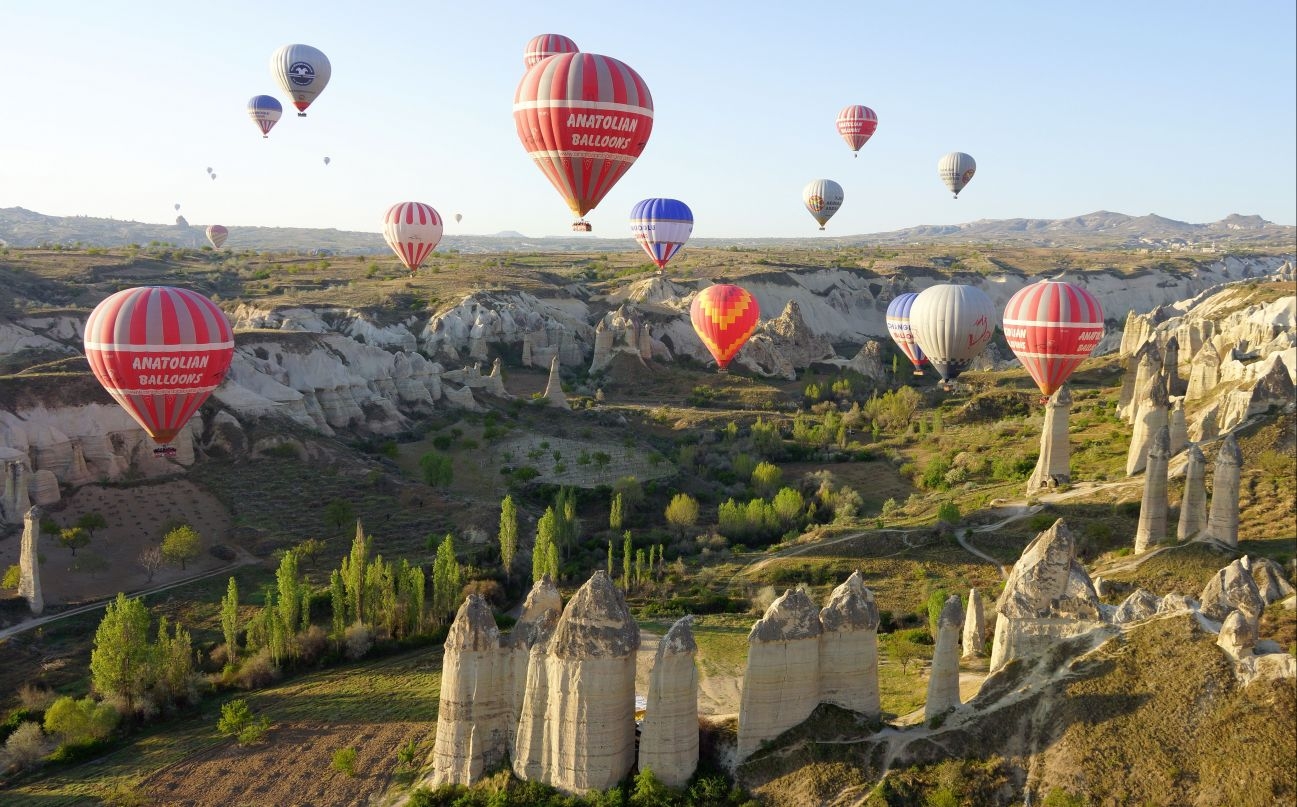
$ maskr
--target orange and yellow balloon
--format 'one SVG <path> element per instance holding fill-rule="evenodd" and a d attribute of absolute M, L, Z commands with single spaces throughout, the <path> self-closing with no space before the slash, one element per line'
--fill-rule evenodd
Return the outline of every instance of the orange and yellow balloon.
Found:
<path fill-rule="evenodd" d="M 759 320 L 760 312 L 756 299 L 746 290 L 736 285 L 719 284 L 706 288 L 695 297 L 690 310 L 692 324 L 699 338 L 715 359 L 720 370 L 724 372 L 731 361 L 754 332 Z"/>

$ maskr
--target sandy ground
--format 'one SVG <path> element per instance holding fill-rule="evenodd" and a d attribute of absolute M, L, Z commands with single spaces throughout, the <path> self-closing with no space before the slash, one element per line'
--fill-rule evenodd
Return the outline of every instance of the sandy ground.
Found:
<path fill-rule="evenodd" d="M 173 481 L 127 488 L 108 488 L 90 484 L 75 490 L 58 509 L 50 509 L 47 514 L 62 527 L 72 526 L 84 513 L 99 512 L 109 524 L 95 532 L 89 545 L 78 549 L 75 557 L 52 536 L 42 535 L 38 548 L 45 561 L 40 565 L 42 591 L 46 605 L 74 604 L 167 583 L 228 564 L 206 552 L 212 544 L 228 542 L 232 524 L 230 516 L 218 500 L 186 480 Z M 196 528 L 202 537 L 203 549 L 199 557 L 187 563 L 185 569 L 167 564 L 157 571 L 151 583 L 137 560 L 143 549 L 160 541 L 164 526 L 173 521 L 185 522 Z M 19 562 L 20 539 L 17 535 L 0 543 L 0 569 Z"/>

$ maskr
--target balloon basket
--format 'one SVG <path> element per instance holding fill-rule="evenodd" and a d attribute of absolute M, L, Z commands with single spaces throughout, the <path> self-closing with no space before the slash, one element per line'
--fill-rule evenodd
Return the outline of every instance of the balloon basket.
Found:
<path fill-rule="evenodd" d="M 177 449 L 169 445 L 160 446 L 153 449 L 153 455 L 158 458 L 168 458 L 176 456 L 177 452 Z"/>
<path fill-rule="evenodd" d="M 308 115 L 304 112 L 298 112 L 297 115 L 299 117 L 305 117 Z"/>
<path fill-rule="evenodd" d="M 592 226 L 590 223 L 583 220 L 579 220 L 572 223 L 571 228 L 574 232 L 592 232 Z"/>

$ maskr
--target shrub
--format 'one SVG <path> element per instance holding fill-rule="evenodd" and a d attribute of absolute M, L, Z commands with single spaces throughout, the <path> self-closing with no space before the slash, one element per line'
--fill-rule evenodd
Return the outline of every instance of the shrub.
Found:
<path fill-rule="evenodd" d="M 29 683 L 23 683 L 18 690 L 18 695 L 23 709 L 30 711 L 45 711 L 56 699 L 54 692 L 47 688 Z"/>
<path fill-rule="evenodd" d="M 938 520 L 947 524 L 953 525 L 958 523 L 961 516 L 959 508 L 954 502 L 948 501 L 940 506 L 937 512 Z"/>
<path fill-rule="evenodd" d="M 2 581 L 0 581 L 0 588 L 11 589 L 17 589 L 21 581 L 21 570 L 19 566 L 15 564 L 8 567 L 4 572 Z"/>
<path fill-rule="evenodd" d="M 82 745 L 103 740 L 109 736 L 119 719 L 119 715 L 111 705 L 97 702 L 91 697 L 75 700 L 69 696 L 64 696 L 55 701 L 45 712 L 44 727 L 46 732 L 59 737 L 64 745 Z"/>
<path fill-rule="evenodd" d="M 216 729 L 223 735 L 235 737 L 240 745 L 253 744 L 262 740 L 269 728 L 270 722 L 268 717 L 254 717 L 245 699 L 236 699 L 222 705 L 220 718 Z"/>
<path fill-rule="evenodd" d="M 347 628 L 344 640 L 346 657 L 353 660 L 361 658 L 367 654 L 373 645 L 373 637 L 371 629 L 362 623 L 358 622 Z"/>
<path fill-rule="evenodd" d="M 331 764 L 332 770 L 339 772 L 351 777 L 355 777 L 355 766 L 357 753 L 354 748 L 344 748 L 336 751 L 333 756 Z"/>
<path fill-rule="evenodd" d="M 270 648 L 263 648 L 256 654 L 246 659 L 240 668 L 236 678 L 239 686 L 245 689 L 255 689 L 269 685 L 279 678 L 281 669 L 271 660 Z"/>
<path fill-rule="evenodd" d="M 23 769 L 35 768 L 48 752 L 48 743 L 40 724 L 28 721 L 21 724 L 9 737 L 5 742 L 3 756 L 8 765 L 14 765 Z"/>

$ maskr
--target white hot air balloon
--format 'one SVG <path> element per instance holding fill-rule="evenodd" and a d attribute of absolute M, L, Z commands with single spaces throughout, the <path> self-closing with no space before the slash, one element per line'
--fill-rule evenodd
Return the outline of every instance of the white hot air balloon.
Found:
<path fill-rule="evenodd" d="M 457 212 L 454 216 L 456 223 L 460 223 L 461 222 L 463 217 L 462 214 Z"/>
<path fill-rule="evenodd" d="M 324 158 L 323 156 L 323 162 L 325 166 L 327 166 L 331 163 L 331 159 L 329 156 L 325 156 Z"/>
<path fill-rule="evenodd" d="M 443 237 L 443 222 L 436 210 L 429 205 L 418 202 L 401 202 L 390 207 L 384 217 L 383 235 L 386 241 L 410 272 L 412 276 Z"/>
<path fill-rule="evenodd" d="M 301 44 L 289 44 L 281 47 L 271 56 L 270 65 L 272 74 L 283 90 L 292 100 L 293 105 L 298 109 L 298 116 L 306 117 L 306 110 L 328 84 L 331 74 L 331 65 L 324 53 L 312 46 Z"/>
<path fill-rule="evenodd" d="M 976 170 L 976 163 L 972 156 L 962 152 L 951 152 L 940 159 L 938 169 L 941 180 L 957 199 L 959 193 L 972 179 Z"/>
<path fill-rule="evenodd" d="M 997 319 L 996 310 L 988 296 L 976 287 L 957 284 L 939 284 L 924 290 L 914 299 L 909 312 L 911 331 L 914 339 L 944 383 L 949 384 L 983 351 L 992 338 Z"/>
<path fill-rule="evenodd" d="M 803 201 L 806 208 L 820 225 L 819 229 L 824 230 L 826 224 L 842 205 L 844 198 L 843 188 L 836 182 L 828 179 L 818 179 L 810 182 L 803 190 Z"/>

